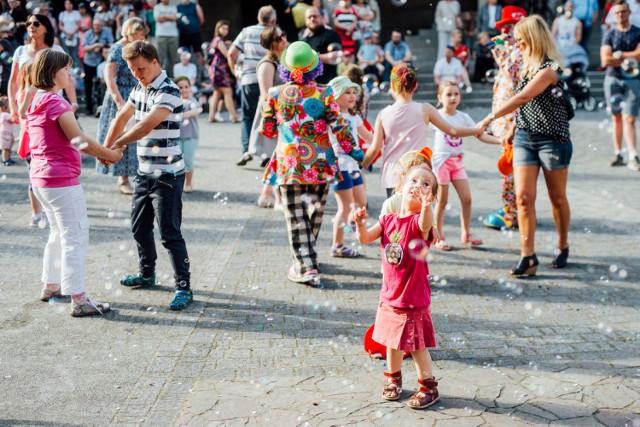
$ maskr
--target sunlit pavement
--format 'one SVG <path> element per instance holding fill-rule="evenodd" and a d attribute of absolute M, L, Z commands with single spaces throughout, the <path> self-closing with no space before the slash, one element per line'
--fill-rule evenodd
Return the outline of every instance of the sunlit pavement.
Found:
<path fill-rule="evenodd" d="M 128 220 L 130 199 L 117 192 L 115 178 L 95 174 L 92 159 L 85 159 L 82 178 L 91 222 L 91 243 L 86 265 L 88 289 L 93 297 L 112 304 L 112 312 L 101 318 L 72 319 L 68 299 L 48 304 L 39 301 L 41 258 L 48 231 L 28 227 L 27 172 L 23 166 L 0 167 L 0 196 L 2 267 L 0 286 L 0 425 L 341 425 L 508 426 L 531 425 L 592 426 L 640 426 L 639 260 L 640 174 L 627 169 L 607 167 L 612 151 L 604 113 L 579 113 L 572 123 L 574 154 L 568 187 L 572 211 L 570 266 L 562 271 L 549 268 L 554 246 L 554 229 L 543 179 L 539 179 L 537 253 L 541 263 L 537 277 L 517 280 L 507 274 L 519 257 L 518 232 L 487 230 L 480 225 L 482 217 L 500 205 L 500 176 L 495 166 L 500 149 L 470 139 L 465 142 L 465 158 L 473 194 L 473 232 L 486 243 L 481 249 L 468 249 L 459 242 L 459 203 L 452 193 L 443 232 L 456 249 L 448 253 L 430 251 L 433 298 L 432 309 L 439 347 L 431 352 L 442 400 L 428 410 L 414 411 L 404 405 L 417 385 L 412 360 L 405 360 L 403 400 L 391 403 L 381 400 L 384 362 L 369 357 L 363 350 L 362 337 L 374 318 L 381 277 L 379 247 L 374 244 L 361 248 L 366 256 L 353 260 L 330 258 L 331 219 L 336 203 L 331 195 L 320 238 L 322 286 L 317 289 L 288 282 L 285 274 L 290 262 L 283 213 L 255 207 L 262 173 L 257 159 L 241 169 L 234 164 L 240 155 L 239 124 L 209 124 L 200 116 L 201 136 L 197 154 L 194 193 L 184 195 L 183 232 L 188 246 L 195 300 L 187 310 L 177 313 L 167 309 L 172 296 L 171 267 L 158 238 L 160 284 L 152 289 L 124 289 L 117 283 L 120 275 L 136 271 L 137 258 Z M 375 217 L 383 201 L 378 170 L 366 176 L 371 211 Z M 93 135 L 97 120 L 82 116 L 81 125 Z M 471 110 L 477 120 L 487 111 Z M 346 242 L 358 246 L 352 236 Z"/>

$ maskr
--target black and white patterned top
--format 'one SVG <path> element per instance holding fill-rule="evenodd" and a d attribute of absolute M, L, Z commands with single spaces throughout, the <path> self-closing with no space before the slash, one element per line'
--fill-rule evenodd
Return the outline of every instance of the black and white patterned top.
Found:
<path fill-rule="evenodd" d="M 137 153 L 139 162 L 138 169 L 139 174 L 156 174 L 167 173 L 180 174 L 185 172 L 185 166 L 181 149 L 179 144 L 183 110 L 183 103 L 179 89 L 168 76 L 164 71 L 146 88 L 139 83 L 131 92 L 128 101 L 135 106 L 135 123 L 141 122 L 155 108 L 167 108 L 171 113 L 161 122 L 145 137 L 137 142 Z"/>
<path fill-rule="evenodd" d="M 563 98 L 563 84 L 559 81 L 557 84 L 548 86 L 545 90 L 526 104 L 520 107 L 516 112 L 516 127 L 531 134 L 543 135 L 548 136 L 559 142 L 569 142 L 570 138 L 568 117 Z M 517 93 L 521 92 L 524 88 L 535 76 L 540 71 L 546 68 L 554 66 L 554 62 L 548 60 L 542 64 L 534 74 L 521 79 L 516 88 Z"/>

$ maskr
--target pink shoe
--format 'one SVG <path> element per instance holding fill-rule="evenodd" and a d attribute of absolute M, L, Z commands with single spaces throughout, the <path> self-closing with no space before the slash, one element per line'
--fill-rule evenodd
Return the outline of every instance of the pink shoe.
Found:
<path fill-rule="evenodd" d="M 296 273 L 293 265 L 289 270 L 288 275 L 288 279 L 293 282 L 297 283 L 315 285 L 319 284 L 320 280 L 318 270 L 314 269 L 299 275 Z"/>
<path fill-rule="evenodd" d="M 483 241 L 480 239 L 474 238 L 471 233 L 467 233 L 466 235 L 463 234 L 461 238 L 462 243 L 467 244 L 471 246 L 479 246 L 483 245 Z"/>

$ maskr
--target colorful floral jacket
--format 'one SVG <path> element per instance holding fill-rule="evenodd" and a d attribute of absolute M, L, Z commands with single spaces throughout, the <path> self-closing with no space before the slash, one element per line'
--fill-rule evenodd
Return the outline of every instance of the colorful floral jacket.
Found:
<path fill-rule="evenodd" d="M 339 115 L 339 108 L 334 99 L 331 88 L 314 82 L 299 84 L 293 82 L 271 88 L 263 113 L 262 134 L 270 138 L 277 138 L 277 144 L 270 162 L 267 166 L 264 177 L 265 182 L 275 185 L 308 184 L 319 184 L 342 179 L 337 164 L 337 157 L 331 146 L 328 133 L 330 126 L 345 152 L 358 161 L 362 160 L 364 156 L 361 149 L 357 148 L 355 136 L 351 132 L 348 121 Z"/>
<path fill-rule="evenodd" d="M 496 110 L 515 95 L 517 83 L 520 79 L 520 72 L 523 62 L 522 54 L 516 46 L 508 43 L 500 43 L 496 41 L 501 35 L 492 38 L 494 43 L 492 50 L 493 56 L 498 67 L 498 73 L 494 82 L 492 111 Z M 500 138 L 506 134 L 515 124 L 515 111 L 495 120 L 491 123 L 490 130 L 493 135 Z"/>

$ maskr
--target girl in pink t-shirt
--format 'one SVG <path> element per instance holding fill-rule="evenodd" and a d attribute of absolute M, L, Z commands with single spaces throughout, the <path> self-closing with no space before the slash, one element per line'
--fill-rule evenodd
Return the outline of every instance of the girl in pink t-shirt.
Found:
<path fill-rule="evenodd" d="M 447 134 L 461 136 L 470 136 L 480 134 L 479 129 L 453 126 L 441 117 L 437 109 L 429 103 L 421 104 L 413 101 L 413 95 L 418 86 L 416 70 L 404 63 L 400 63 L 393 68 L 390 75 L 392 94 L 395 100 L 394 104 L 382 110 L 379 114 L 375 125 L 373 142 L 368 150 L 362 163 L 362 170 L 367 170 L 380 151 L 382 151 L 382 162 L 381 181 L 382 187 L 387 189 L 387 197 L 391 196 L 399 181 L 399 171 L 395 166 L 402 155 L 409 151 L 421 149 L 426 146 L 430 123 Z"/>
<path fill-rule="evenodd" d="M 357 236 L 360 243 L 367 244 L 381 238 L 381 248 L 383 263 L 383 281 L 373 334 L 373 340 L 387 347 L 387 369 L 383 395 L 385 400 L 398 400 L 402 392 L 402 379 L 401 370 L 404 352 L 409 350 L 415 363 L 420 387 L 418 393 L 413 394 L 408 403 L 411 408 L 420 409 L 433 405 L 439 398 L 436 381 L 432 371 L 432 361 L 427 348 L 436 346 L 436 340 L 430 312 L 430 290 L 428 276 L 427 252 L 433 240 L 432 230 L 433 216 L 431 205 L 437 192 L 437 178 L 427 165 L 420 165 L 409 170 L 402 191 L 402 204 L 399 212 L 382 216 L 376 224 L 367 229 L 366 224 L 367 217 L 366 208 L 355 209 L 353 217 L 356 223 Z"/>
<path fill-rule="evenodd" d="M 71 77 L 69 70 L 73 59 L 64 52 L 47 49 L 39 52 L 34 60 L 32 73 L 33 83 L 37 90 L 27 111 L 27 121 L 29 132 L 29 148 L 31 156 L 30 178 L 34 193 L 42 205 L 50 224 L 50 235 L 44 251 L 41 300 L 48 301 L 52 298 L 70 295 L 72 300 L 72 316 L 79 317 L 100 314 L 109 311 L 109 304 L 92 301 L 86 291 L 84 272 L 84 261 L 88 248 L 88 218 L 84 194 L 78 178 L 82 169 L 80 152 L 101 158 L 106 162 L 117 162 L 122 156 L 122 150 L 109 150 L 84 134 L 76 121 L 72 107 L 58 92 L 63 87 L 67 86 Z"/>

